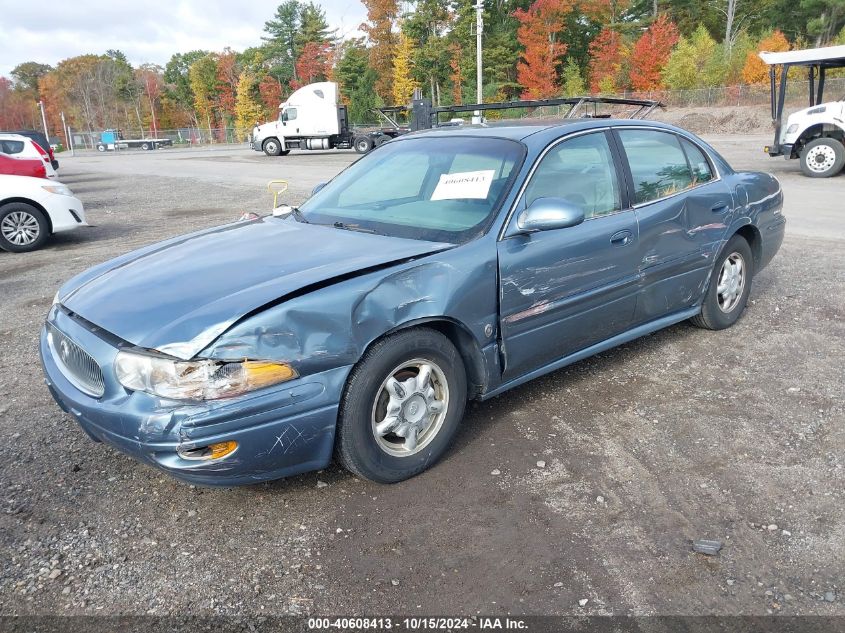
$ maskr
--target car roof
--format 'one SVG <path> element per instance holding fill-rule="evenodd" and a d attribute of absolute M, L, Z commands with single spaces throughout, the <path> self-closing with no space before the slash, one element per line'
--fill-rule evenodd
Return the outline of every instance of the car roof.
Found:
<path fill-rule="evenodd" d="M 28 137 L 15 133 L 10 133 L 0 132 L 0 138 L 6 140 L 27 141 L 31 141 L 32 139 Z"/>

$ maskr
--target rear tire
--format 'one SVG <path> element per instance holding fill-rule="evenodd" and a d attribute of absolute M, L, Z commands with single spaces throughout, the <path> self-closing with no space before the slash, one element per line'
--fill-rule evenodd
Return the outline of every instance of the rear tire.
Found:
<path fill-rule="evenodd" d="M 845 146 L 838 140 L 831 138 L 819 138 L 811 141 L 805 145 L 801 152 L 800 161 L 802 171 L 806 176 L 816 178 L 825 178 L 834 176 L 841 172 L 845 164 Z"/>
<path fill-rule="evenodd" d="M 356 152 L 360 154 L 365 154 L 369 152 L 373 147 L 373 141 L 367 136 L 357 136 L 353 141 L 353 146 Z"/>
<path fill-rule="evenodd" d="M 16 253 L 30 252 L 39 248 L 49 239 L 50 230 L 49 224 L 44 214 L 34 206 L 24 202 L 12 202 L 0 207 L 0 249 Z"/>
<path fill-rule="evenodd" d="M 97 146 L 97 150 L 100 152 L 105 152 L 106 150 L 106 149 L 105 145 L 101 144 L 98 144 Z"/>
<path fill-rule="evenodd" d="M 343 466 L 359 476 L 381 483 L 393 483 L 410 478 L 434 464 L 447 449 L 463 415 L 466 402 L 466 376 L 461 356 L 446 336 L 429 328 L 412 328 L 386 337 L 371 347 L 352 371 L 347 381 L 339 408 L 336 444 L 336 455 Z"/>
<path fill-rule="evenodd" d="M 746 306 L 750 292 L 754 270 L 753 254 L 748 243 L 742 236 L 734 235 L 729 241 L 718 258 L 712 272 L 708 289 L 702 305 L 702 312 L 691 320 L 692 324 L 705 329 L 718 330 L 728 328 L 738 321 Z"/>
<path fill-rule="evenodd" d="M 266 155 L 271 156 L 278 156 L 282 154 L 282 149 L 281 144 L 279 140 L 275 138 L 270 138 L 263 141 L 262 148 Z"/>
<path fill-rule="evenodd" d="M 141 149 L 144 150 L 149 150 L 151 149 L 149 144 L 145 142 L 141 144 Z"/>

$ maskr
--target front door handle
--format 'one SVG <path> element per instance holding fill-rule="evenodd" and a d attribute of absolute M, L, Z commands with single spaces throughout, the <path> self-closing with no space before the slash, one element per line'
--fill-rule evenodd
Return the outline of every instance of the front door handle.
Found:
<path fill-rule="evenodd" d="M 723 201 L 714 205 L 711 209 L 712 212 L 717 213 L 723 213 L 729 209 L 729 204 Z"/>
<path fill-rule="evenodd" d="M 611 236 L 610 241 L 612 245 L 617 246 L 624 246 L 630 243 L 633 238 L 633 233 L 629 230 L 624 230 L 616 233 Z"/>

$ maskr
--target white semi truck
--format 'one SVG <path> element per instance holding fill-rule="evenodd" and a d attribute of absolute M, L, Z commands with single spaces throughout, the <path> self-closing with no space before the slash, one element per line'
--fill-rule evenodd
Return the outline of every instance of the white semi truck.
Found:
<path fill-rule="evenodd" d="M 774 143 L 764 149 L 771 156 L 782 156 L 788 159 L 800 159 L 802 171 L 807 176 L 821 178 L 834 176 L 842 171 L 845 166 L 845 95 L 841 95 L 839 100 L 823 101 L 827 70 L 845 67 L 845 45 L 821 48 L 781 52 L 761 52 L 760 56 L 770 67 L 772 114 L 775 131 Z M 788 70 L 795 67 L 806 67 L 809 90 L 808 107 L 790 115 L 783 125 L 783 110 L 788 95 L 787 90 Z"/>
<path fill-rule="evenodd" d="M 353 149 L 360 153 L 364 153 L 407 130 L 396 125 L 388 128 L 359 132 L 355 132 L 350 128 L 346 106 L 338 103 L 338 85 L 333 82 L 319 82 L 307 85 L 297 90 L 280 106 L 278 119 L 255 127 L 252 134 L 251 145 L 253 149 L 271 156 L 287 155 L 292 149 L 310 150 Z"/>

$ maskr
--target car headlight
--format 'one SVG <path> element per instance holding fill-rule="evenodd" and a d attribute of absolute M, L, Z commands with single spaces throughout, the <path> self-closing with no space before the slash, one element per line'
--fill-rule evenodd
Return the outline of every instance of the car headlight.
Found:
<path fill-rule="evenodd" d="M 211 400 L 231 397 L 290 380 L 298 376 L 297 372 L 290 366 L 284 363 L 246 360 L 242 362 L 229 362 L 210 360 L 181 361 L 164 357 L 122 351 L 117 354 L 114 367 L 117 379 L 127 389 L 146 392 L 163 398 L 182 400 Z"/>
<path fill-rule="evenodd" d="M 43 185 L 41 188 L 51 193 L 69 196 L 73 196 L 73 193 L 69 187 L 65 185 L 59 184 L 53 185 Z"/>
<path fill-rule="evenodd" d="M 787 128 L 786 132 L 787 136 L 793 134 L 798 131 L 798 124 L 792 124 Z"/>

